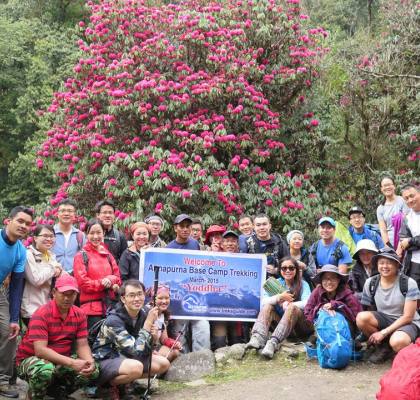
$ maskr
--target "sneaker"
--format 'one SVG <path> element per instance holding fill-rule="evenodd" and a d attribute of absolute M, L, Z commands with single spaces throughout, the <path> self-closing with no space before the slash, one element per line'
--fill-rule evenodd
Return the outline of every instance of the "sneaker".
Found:
<path fill-rule="evenodd" d="M 384 362 L 392 356 L 393 352 L 391 348 L 388 343 L 383 344 L 382 342 L 381 344 L 377 346 L 373 353 L 369 356 L 368 361 L 372 363 L 377 364 Z"/>
<path fill-rule="evenodd" d="M 255 349 L 259 349 L 263 347 L 265 343 L 262 337 L 259 335 L 254 334 L 254 335 L 251 336 L 250 341 L 246 344 L 245 349 L 251 349 L 251 348 Z"/>
<path fill-rule="evenodd" d="M 276 340 L 272 339 L 271 339 L 269 340 L 268 340 L 265 346 L 261 352 L 261 356 L 262 355 L 267 358 L 272 359 L 274 355 L 274 353 L 278 351 L 280 346 L 280 345 Z"/>
<path fill-rule="evenodd" d="M 17 398 L 19 397 L 19 393 L 15 390 L 8 384 L 1 384 L 0 387 L 0 396 L 2 396 L 8 398 Z"/>

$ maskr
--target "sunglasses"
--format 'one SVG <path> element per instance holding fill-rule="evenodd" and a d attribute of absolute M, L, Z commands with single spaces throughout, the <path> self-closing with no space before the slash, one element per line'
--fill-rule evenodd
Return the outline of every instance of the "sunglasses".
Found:
<path fill-rule="evenodd" d="M 281 267 L 281 271 L 285 271 L 284 272 L 288 271 L 292 271 L 296 270 L 296 267 L 294 266 L 283 266 L 285 267 Z"/>

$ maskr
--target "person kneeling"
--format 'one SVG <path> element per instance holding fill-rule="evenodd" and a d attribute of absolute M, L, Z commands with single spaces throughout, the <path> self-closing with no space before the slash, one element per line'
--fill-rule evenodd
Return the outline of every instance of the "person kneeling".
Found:
<path fill-rule="evenodd" d="M 375 345 L 375 350 L 367 360 L 373 363 L 379 363 L 384 361 L 392 355 L 392 351 L 397 352 L 416 340 L 420 333 L 420 316 L 416 310 L 417 306 L 417 301 L 420 297 L 420 293 L 415 280 L 399 273 L 399 268 L 402 267 L 396 252 L 390 248 L 383 248 L 372 259 L 373 266 L 378 268 L 379 275 L 369 278 L 365 283 L 362 296 L 362 305 L 372 310 L 361 312 L 357 317 L 357 326 L 368 339 L 369 343 Z"/>
<path fill-rule="evenodd" d="M 44 400 L 47 394 L 54 394 L 54 398 L 58 398 L 89 384 L 89 380 L 93 380 L 98 377 L 99 371 L 93 359 L 87 338 L 88 334 L 86 317 L 82 310 L 73 305 L 79 291 L 76 279 L 69 275 L 63 275 L 57 279 L 53 293 L 53 300 L 42 306 L 33 314 L 27 331 L 18 349 L 16 358 L 18 375 L 21 379 L 28 381 L 29 389 L 27 398 L 34 400 Z M 71 357 L 72 346 L 75 338 L 77 358 Z"/>
<path fill-rule="evenodd" d="M 263 308 L 260 312 L 257 320 L 253 327 L 250 341 L 247 343 L 246 348 L 259 348 L 264 347 L 261 353 L 264 356 L 271 359 L 278 350 L 282 341 L 288 337 L 293 329 L 301 336 L 308 336 L 313 330 L 312 324 L 309 324 L 304 317 L 303 310 L 310 295 L 310 289 L 308 283 L 302 279 L 298 263 L 294 258 L 287 256 L 280 261 L 280 269 L 281 277 L 277 279 L 281 285 L 288 290 L 278 295 L 270 296 L 265 292 L 263 303 Z M 274 321 L 278 323 L 270 339 L 267 341 L 270 324 Z"/>
<path fill-rule="evenodd" d="M 154 353 L 152 357 L 153 345 L 157 338 L 157 331 L 155 323 L 158 317 L 158 307 L 154 307 L 148 312 L 143 308 L 145 299 L 145 287 L 139 280 L 129 279 L 123 283 L 120 289 L 120 301 L 108 315 L 102 326 L 92 347 L 93 354 L 100 366 L 100 374 L 97 384 L 101 386 L 110 381 L 111 387 L 111 397 L 119 400 L 119 393 L 118 386 L 122 386 L 132 382 L 137 379 L 147 376 L 151 356 L 151 375 L 162 374 L 169 370 L 170 362 L 164 357 Z"/>

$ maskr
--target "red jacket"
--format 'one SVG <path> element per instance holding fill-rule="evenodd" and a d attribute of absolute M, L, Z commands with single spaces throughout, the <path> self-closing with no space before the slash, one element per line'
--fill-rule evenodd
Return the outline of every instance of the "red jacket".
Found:
<path fill-rule="evenodd" d="M 74 258 L 74 275 L 78 283 L 80 291 L 80 306 L 86 315 L 105 315 L 106 305 L 106 299 L 115 299 L 115 294 L 111 288 L 107 289 L 102 284 L 102 279 L 107 278 L 112 282 L 112 285 L 116 284 L 120 286 L 122 282 L 121 279 L 119 269 L 112 255 L 103 244 L 99 251 L 89 242 L 82 248 L 88 257 L 88 267 L 87 269 L 83 259 L 82 252 L 78 252 Z"/>

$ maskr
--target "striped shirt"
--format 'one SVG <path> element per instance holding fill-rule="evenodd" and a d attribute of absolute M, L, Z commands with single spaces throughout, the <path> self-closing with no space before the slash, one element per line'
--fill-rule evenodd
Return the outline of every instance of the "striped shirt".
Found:
<path fill-rule="evenodd" d="M 33 315 L 30 321 L 29 328 L 19 346 L 16 357 L 18 366 L 22 360 L 35 355 L 34 348 L 34 342 L 39 341 L 47 341 L 47 347 L 66 357 L 71 355 L 73 342 L 78 339 L 87 338 L 88 333 L 87 328 L 87 320 L 85 315 L 81 309 L 75 306 L 71 307 L 66 318 L 63 320 L 54 299 L 40 307 Z"/>

